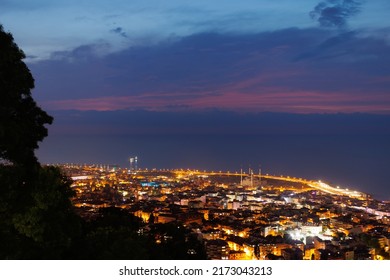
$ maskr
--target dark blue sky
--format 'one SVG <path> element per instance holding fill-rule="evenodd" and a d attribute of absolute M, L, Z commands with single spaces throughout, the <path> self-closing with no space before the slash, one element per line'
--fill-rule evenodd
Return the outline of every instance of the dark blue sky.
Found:
<path fill-rule="evenodd" d="M 366 190 L 389 199 L 390 192 L 386 177 L 389 149 L 388 143 L 390 106 L 390 21 L 388 15 L 390 4 L 389 0 L 300 0 L 188 1 L 184 0 L 114 1 L 46 0 L 2 0 L 0 4 L 0 23 L 13 34 L 17 43 L 27 53 L 26 61 L 36 81 L 33 97 L 56 119 L 38 153 L 42 162 L 94 161 L 124 164 L 130 155 L 139 154 L 145 167 L 187 167 L 222 169 L 238 169 L 238 165 L 261 163 L 271 173 L 290 173 L 295 176 L 320 177 Z"/>
<path fill-rule="evenodd" d="M 332 113 L 361 113 L 390 114 L 390 51 L 389 36 L 390 24 L 387 13 L 390 9 L 390 2 L 386 0 L 367 1 L 363 0 L 305 0 L 295 1 L 283 0 L 205 1 L 160 0 L 140 1 L 91 1 L 61 0 L 57 1 L 39 0 L 32 3 L 20 0 L 1 1 L 0 22 L 13 33 L 17 42 L 27 55 L 27 61 L 36 79 L 35 98 L 48 110 L 110 111 L 123 110 L 172 111 L 213 109 L 243 112 Z"/>

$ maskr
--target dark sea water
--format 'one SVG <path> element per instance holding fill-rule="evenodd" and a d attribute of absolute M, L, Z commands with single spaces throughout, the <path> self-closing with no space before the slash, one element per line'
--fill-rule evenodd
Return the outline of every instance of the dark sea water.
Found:
<path fill-rule="evenodd" d="M 390 165 L 390 136 L 376 135 L 372 136 L 350 135 L 345 136 L 301 135 L 254 136 L 220 135 L 215 136 L 205 135 L 125 136 L 87 136 L 53 135 L 45 139 L 38 151 L 38 157 L 42 163 L 82 163 L 116 164 L 127 168 L 129 156 L 138 156 L 138 167 L 143 168 L 192 168 L 197 169 L 238 171 L 241 167 L 245 169 L 251 167 L 256 170 L 261 166 L 262 173 L 291 176 L 323 180 L 332 184 L 365 192 L 373 195 L 376 199 L 390 200 L 390 186 L 388 177 Z"/>

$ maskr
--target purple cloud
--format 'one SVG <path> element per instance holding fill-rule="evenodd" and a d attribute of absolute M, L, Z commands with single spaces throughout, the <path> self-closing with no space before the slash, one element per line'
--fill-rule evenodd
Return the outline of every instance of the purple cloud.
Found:
<path fill-rule="evenodd" d="M 327 113 L 344 112 L 356 112 L 389 113 L 390 109 L 390 48 L 384 39 L 377 37 L 363 37 L 357 32 L 346 32 L 342 33 L 316 29 L 288 29 L 278 31 L 244 35 L 232 34 L 203 33 L 147 47 L 132 47 L 123 51 L 104 56 L 97 55 L 99 46 L 82 46 L 72 51 L 56 54 L 52 60 L 30 64 L 37 82 L 38 97 L 50 109 L 105 110 L 142 109 L 163 111 L 184 108 L 199 110 L 210 108 L 218 108 L 226 110 L 298 112 L 302 113 L 323 112 Z"/>

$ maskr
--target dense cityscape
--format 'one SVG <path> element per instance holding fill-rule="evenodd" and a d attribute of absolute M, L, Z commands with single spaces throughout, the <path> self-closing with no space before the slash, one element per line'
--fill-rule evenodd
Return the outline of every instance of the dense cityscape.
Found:
<path fill-rule="evenodd" d="M 90 222 L 100 217 L 102 209 L 119 208 L 141 219 L 143 224 L 138 230 L 138 234 L 153 239 L 156 247 L 176 237 L 172 233 L 152 230 L 155 225 L 174 225 L 185 230 L 185 240 L 197 240 L 185 250 L 189 257 L 198 258 L 232 260 L 271 260 L 275 259 L 294 260 L 375 260 L 390 259 L 390 202 L 376 200 L 368 194 L 343 188 L 339 186 L 334 187 L 324 182 L 286 176 L 274 176 L 250 169 L 245 172 L 185 170 L 181 169 L 172 170 L 142 169 L 137 168 L 137 158 L 130 158 L 130 168 L 121 168 L 117 166 L 64 164 L 59 166 L 72 180 L 72 188 L 75 192 L 73 203 L 79 215 Z"/>

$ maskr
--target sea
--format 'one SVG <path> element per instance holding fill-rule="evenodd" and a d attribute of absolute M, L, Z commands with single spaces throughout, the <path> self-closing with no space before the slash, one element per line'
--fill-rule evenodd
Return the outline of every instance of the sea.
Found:
<path fill-rule="evenodd" d="M 116 165 L 123 167 L 129 167 L 129 158 L 138 156 L 138 168 L 172 169 L 176 168 L 206 170 L 211 171 L 235 171 L 252 169 L 257 173 L 261 169 L 262 174 L 291 176 L 315 180 L 322 180 L 333 186 L 339 186 L 371 194 L 375 199 L 390 201 L 390 185 L 388 176 L 390 172 L 390 135 L 384 135 L 244 135 L 227 134 L 223 135 L 112 135 L 56 135 L 48 136 L 40 145 L 37 155 L 41 163 L 48 164 L 61 164 L 66 163 Z"/>

